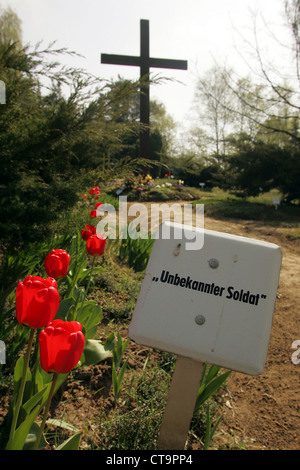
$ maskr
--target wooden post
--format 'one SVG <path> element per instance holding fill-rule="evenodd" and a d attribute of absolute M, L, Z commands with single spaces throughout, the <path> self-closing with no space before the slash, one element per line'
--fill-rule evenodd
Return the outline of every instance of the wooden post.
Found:
<path fill-rule="evenodd" d="M 204 368 L 204 363 L 188 358 L 179 355 L 177 358 L 174 372 L 167 403 L 158 441 L 157 450 L 184 450 L 190 425 L 192 419 L 200 383 Z"/>
<path fill-rule="evenodd" d="M 143 125 L 140 131 L 140 157 L 150 159 L 150 63 L 149 56 L 150 58 L 149 49 L 149 21 L 145 20 L 141 20 L 140 25 L 140 81 L 144 80 L 144 84 L 141 86 L 140 95 L 140 123 Z"/>

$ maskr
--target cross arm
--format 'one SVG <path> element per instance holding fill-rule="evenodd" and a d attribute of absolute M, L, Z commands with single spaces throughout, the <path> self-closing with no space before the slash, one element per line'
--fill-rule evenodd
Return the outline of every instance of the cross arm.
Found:
<path fill-rule="evenodd" d="M 176 69 L 187 70 L 188 66 L 188 62 L 185 60 L 164 59 L 156 58 L 150 58 L 150 67 L 161 68 Z"/>
<path fill-rule="evenodd" d="M 133 66 L 139 66 L 141 65 L 141 61 L 140 57 L 136 56 L 131 56 L 112 54 L 106 54 L 102 53 L 101 56 L 101 63 L 108 64 L 126 65 Z"/>

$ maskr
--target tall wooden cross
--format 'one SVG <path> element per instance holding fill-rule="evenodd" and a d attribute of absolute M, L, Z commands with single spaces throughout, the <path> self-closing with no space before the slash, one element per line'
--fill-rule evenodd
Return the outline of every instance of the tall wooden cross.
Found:
<path fill-rule="evenodd" d="M 108 64 L 135 66 L 140 67 L 140 78 L 144 80 L 140 90 L 140 121 L 143 125 L 140 134 L 140 158 L 149 158 L 150 150 L 150 133 L 149 129 L 150 123 L 150 97 L 149 76 L 151 67 L 160 68 L 176 69 L 187 70 L 187 61 L 181 60 L 151 58 L 149 51 L 149 20 L 141 20 L 140 21 L 140 56 L 131 56 L 101 53 L 101 63 Z"/>

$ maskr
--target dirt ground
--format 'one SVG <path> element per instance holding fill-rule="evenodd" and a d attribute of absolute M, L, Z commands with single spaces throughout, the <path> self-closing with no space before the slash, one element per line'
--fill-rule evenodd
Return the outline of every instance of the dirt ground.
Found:
<path fill-rule="evenodd" d="M 283 256 L 278 293 L 275 309 L 266 367 L 263 373 L 259 376 L 253 377 L 233 372 L 227 381 L 228 399 L 224 406 L 224 417 L 222 423 L 223 429 L 225 424 L 233 439 L 237 443 L 247 442 L 250 448 L 262 448 L 270 450 L 300 450 L 300 405 L 299 396 L 300 374 L 300 364 L 294 365 L 291 358 L 293 352 L 292 343 L 296 340 L 300 340 L 300 255 L 299 242 L 290 240 L 283 227 L 277 228 L 254 222 L 220 221 L 205 217 L 205 228 L 221 231 L 263 240 L 277 244 L 282 248 Z"/>

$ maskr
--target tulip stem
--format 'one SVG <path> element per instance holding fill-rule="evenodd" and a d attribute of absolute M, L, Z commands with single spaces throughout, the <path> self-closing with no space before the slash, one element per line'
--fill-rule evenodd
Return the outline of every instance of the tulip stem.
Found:
<path fill-rule="evenodd" d="M 91 269 L 89 279 L 88 284 L 85 290 L 85 293 L 82 302 L 80 310 L 82 310 L 84 302 L 87 296 L 89 289 L 92 277 L 94 266 L 96 256 L 93 256 L 92 259 Z"/>
<path fill-rule="evenodd" d="M 90 284 L 92 277 L 94 266 L 96 256 L 93 256 L 91 267 L 91 268 L 88 284 L 86 289 L 85 298 L 87 295 L 89 290 Z"/>
<path fill-rule="evenodd" d="M 30 357 L 35 331 L 36 330 L 32 328 L 30 332 L 24 363 L 23 369 L 23 373 L 17 399 L 16 405 L 13 414 L 12 422 L 10 432 L 9 440 L 7 446 L 8 450 L 13 441 L 15 434 L 18 419 L 21 405 L 22 403 L 25 386 L 27 373 Z"/>
<path fill-rule="evenodd" d="M 79 256 L 79 250 L 80 238 L 80 233 L 78 230 L 77 237 L 76 249 L 75 260 L 75 265 L 73 269 L 72 270 L 72 280 L 70 285 L 69 286 L 65 295 L 65 297 L 72 297 L 73 293 L 79 274 L 79 272 L 77 272 L 77 268 Z"/>
<path fill-rule="evenodd" d="M 39 433 L 38 434 L 34 445 L 33 450 L 37 450 L 42 436 L 50 407 L 50 406 L 54 392 L 57 380 L 59 374 L 58 373 L 54 373 L 52 381 L 51 388 L 49 392 L 48 398 L 46 403 L 44 412 L 42 422 L 39 429 Z"/>

